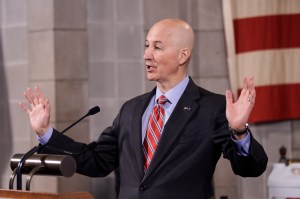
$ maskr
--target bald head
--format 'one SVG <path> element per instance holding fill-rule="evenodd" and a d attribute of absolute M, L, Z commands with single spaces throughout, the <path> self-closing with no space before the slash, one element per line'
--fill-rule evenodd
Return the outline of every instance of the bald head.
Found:
<path fill-rule="evenodd" d="M 176 19 L 165 19 L 160 21 L 153 25 L 148 34 L 149 35 L 153 34 L 155 35 L 160 34 L 169 39 L 175 47 L 182 48 L 187 48 L 192 52 L 194 44 L 194 32 L 191 26 L 186 22 L 182 20 Z"/>
<path fill-rule="evenodd" d="M 167 92 L 171 88 L 175 86 L 185 78 L 187 74 L 187 67 L 190 60 L 193 48 L 194 42 L 194 33 L 190 25 L 184 21 L 176 19 L 165 19 L 155 23 L 148 33 L 145 43 L 146 50 L 145 48 L 144 58 L 146 65 L 147 78 L 151 81 L 156 81 L 158 88 L 163 92 Z"/>

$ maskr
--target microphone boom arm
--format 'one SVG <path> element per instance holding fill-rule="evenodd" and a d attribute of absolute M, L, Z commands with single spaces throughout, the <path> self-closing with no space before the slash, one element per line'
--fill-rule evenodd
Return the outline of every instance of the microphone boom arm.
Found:
<path fill-rule="evenodd" d="M 23 155 L 16 169 L 17 183 L 17 190 L 22 190 L 22 178 L 21 171 L 25 162 L 29 157 L 35 153 L 40 149 L 48 145 L 54 141 L 57 137 L 63 134 L 68 130 L 85 118 L 88 116 L 93 115 L 99 112 L 100 110 L 100 109 L 97 105 L 89 110 L 87 114 L 86 114 L 75 122 L 73 123 L 65 129 L 59 134 L 57 134 L 50 140 L 45 144 L 43 145 L 33 147 L 32 149 Z"/>

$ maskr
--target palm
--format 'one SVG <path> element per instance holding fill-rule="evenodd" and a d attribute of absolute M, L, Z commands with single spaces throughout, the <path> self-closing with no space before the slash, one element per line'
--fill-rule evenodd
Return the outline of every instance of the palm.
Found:
<path fill-rule="evenodd" d="M 30 122 L 33 130 L 36 132 L 40 131 L 39 130 L 39 129 L 46 128 L 48 126 L 50 117 L 50 114 L 45 110 L 43 105 L 40 104 L 34 107 L 33 107 L 29 113 Z"/>
<path fill-rule="evenodd" d="M 48 100 L 44 98 L 43 94 L 42 93 L 38 87 L 35 87 L 35 93 L 32 89 L 28 88 L 24 94 L 24 96 L 27 100 L 31 107 L 31 108 L 27 107 L 24 103 L 20 103 L 21 108 L 22 108 L 28 113 L 32 129 L 38 134 L 42 137 L 49 127 L 50 115 L 50 105 Z"/>
<path fill-rule="evenodd" d="M 251 79 L 244 78 L 243 83 L 243 88 L 240 95 L 238 99 L 234 104 L 232 98 L 232 93 L 229 91 L 226 92 L 226 99 L 227 103 L 226 110 L 226 116 L 230 126 L 235 129 L 238 130 L 244 129 L 245 125 L 247 122 L 250 116 L 252 110 L 254 106 L 255 100 L 256 95 L 253 81 L 253 77 L 249 78 Z"/>

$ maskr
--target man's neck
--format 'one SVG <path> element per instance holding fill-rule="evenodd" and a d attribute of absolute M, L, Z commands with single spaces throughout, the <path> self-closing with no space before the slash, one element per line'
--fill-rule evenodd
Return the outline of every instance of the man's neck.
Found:
<path fill-rule="evenodd" d="M 182 81 L 183 81 L 187 74 L 183 74 L 185 75 L 178 77 L 180 78 L 176 78 L 171 81 L 165 82 L 158 82 L 157 80 L 156 84 L 158 88 L 159 88 L 161 92 L 165 94 L 166 93 L 171 89 L 181 82 Z"/>

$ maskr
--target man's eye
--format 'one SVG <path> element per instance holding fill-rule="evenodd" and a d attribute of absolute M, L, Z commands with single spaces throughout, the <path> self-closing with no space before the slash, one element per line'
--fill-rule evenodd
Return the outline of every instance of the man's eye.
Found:
<path fill-rule="evenodd" d="M 148 48 L 150 46 L 147 44 L 145 44 L 145 48 Z"/>
<path fill-rule="evenodd" d="M 158 49 L 162 49 L 160 47 L 156 46 L 153 48 Z"/>

